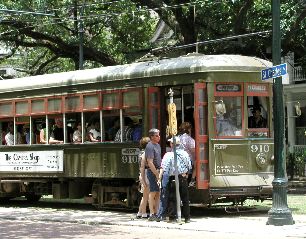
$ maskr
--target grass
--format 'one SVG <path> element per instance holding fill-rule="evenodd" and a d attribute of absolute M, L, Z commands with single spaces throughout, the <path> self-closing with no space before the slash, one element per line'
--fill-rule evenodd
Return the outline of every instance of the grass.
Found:
<path fill-rule="evenodd" d="M 292 214 L 299 215 L 306 215 L 306 195 L 288 194 L 287 197 L 287 202 L 288 206 L 292 212 Z M 272 206 L 272 200 L 267 200 L 262 202 L 258 201 L 259 202 L 252 200 L 247 200 L 244 205 L 247 206 L 253 206 L 259 209 L 261 209 L 265 210 L 265 209 L 269 210 Z"/>

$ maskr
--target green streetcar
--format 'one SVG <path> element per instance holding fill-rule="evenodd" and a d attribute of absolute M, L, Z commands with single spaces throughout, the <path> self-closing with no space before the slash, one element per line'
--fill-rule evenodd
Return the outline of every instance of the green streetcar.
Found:
<path fill-rule="evenodd" d="M 172 88 L 176 105 L 178 124 L 188 120 L 193 126 L 193 136 L 196 142 L 195 162 L 196 166 L 196 187 L 190 189 L 190 202 L 210 205 L 220 202 L 240 203 L 249 198 L 260 200 L 271 198 L 272 192 L 273 168 L 272 85 L 261 81 L 261 70 L 272 65 L 267 61 L 254 57 L 235 55 L 212 55 L 190 54 L 182 57 L 147 61 L 130 64 L 44 75 L 0 81 L 0 129 L 1 133 L 0 160 L 0 197 L 8 199 L 23 196 L 32 201 L 38 200 L 43 195 L 52 195 L 56 199 L 72 198 L 85 198 L 98 208 L 112 205 L 117 206 L 134 207 L 138 206 L 139 194 L 137 190 L 139 167 L 138 157 L 139 151 L 138 139 L 125 138 L 124 133 L 128 125 L 134 129 L 139 126 L 144 137 L 150 128 L 157 128 L 161 130 L 161 147 L 164 154 L 166 150 L 168 122 L 167 106 L 169 102 L 168 91 Z M 63 120 L 63 143 L 54 143 L 49 139 L 57 118 Z M 93 122 L 98 122 L 101 134 L 97 142 L 91 142 L 87 136 Z M 259 110 L 266 123 L 259 127 L 251 126 L 250 120 L 255 109 Z M 73 144 L 72 129 L 78 122 L 81 126 L 81 139 Z M 40 133 L 45 124 L 46 143 L 42 143 Z M 12 131 L 11 144 L 5 141 L 10 127 Z M 117 130 L 116 134 L 120 138 L 114 139 L 112 130 Z M 113 128 L 117 121 L 117 128 Z"/>

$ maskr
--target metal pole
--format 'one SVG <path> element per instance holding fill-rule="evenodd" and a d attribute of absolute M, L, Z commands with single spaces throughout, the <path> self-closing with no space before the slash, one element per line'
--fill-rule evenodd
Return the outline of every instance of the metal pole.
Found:
<path fill-rule="evenodd" d="M 176 197 L 177 215 L 177 222 L 180 223 L 181 223 L 181 208 L 180 206 L 181 202 L 179 190 L 178 170 L 177 160 L 176 145 L 176 139 L 175 137 L 176 133 L 176 129 L 172 129 L 170 126 L 172 132 L 169 132 L 172 134 L 173 140 L 173 146 L 174 158 L 175 176 L 175 181 Z M 168 93 L 169 95 L 170 103 L 169 105 L 173 104 L 173 97 L 174 93 L 171 88 Z M 172 124 L 174 123 L 172 122 L 170 122 L 174 119 L 169 118 L 169 126 Z M 175 116 L 175 120 L 176 122 L 176 118 Z"/>
<path fill-rule="evenodd" d="M 174 148 L 173 146 L 174 157 L 175 175 L 175 181 L 176 197 L 177 215 L 177 222 L 180 223 L 181 223 L 181 205 L 180 207 L 181 202 L 179 190 L 179 186 L 178 171 L 177 159 L 176 146 L 176 139 L 174 135 L 173 136 L 173 140 Z"/>
<path fill-rule="evenodd" d="M 268 219 L 267 224 L 270 225 L 280 226 L 285 225 L 290 225 L 294 224 L 291 212 L 287 204 L 287 190 L 288 180 L 285 171 L 284 148 L 284 114 L 283 95 L 282 78 L 278 77 L 274 79 L 273 90 L 273 107 L 274 129 L 274 154 L 275 158 L 274 165 L 274 179 L 272 183 L 273 187 L 273 200 L 272 207 L 268 213 Z M 272 46 L 272 51 L 273 65 L 279 65 L 281 62 L 281 46 L 280 23 L 280 0 L 272 0 L 272 23 L 273 27 Z"/>

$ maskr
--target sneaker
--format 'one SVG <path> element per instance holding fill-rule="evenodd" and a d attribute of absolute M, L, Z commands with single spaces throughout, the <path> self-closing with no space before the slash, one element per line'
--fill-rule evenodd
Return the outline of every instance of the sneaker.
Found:
<path fill-rule="evenodd" d="M 141 219 L 142 217 L 142 215 L 137 213 L 136 217 L 134 218 L 138 219 Z"/>
<path fill-rule="evenodd" d="M 191 179 L 191 180 L 188 186 L 191 187 L 195 187 L 196 184 L 195 179 Z"/>
<path fill-rule="evenodd" d="M 157 216 L 155 214 L 151 214 L 153 215 L 149 215 L 151 216 L 147 219 L 150 221 L 156 221 L 157 220 Z"/>
<path fill-rule="evenodd" d="M 148 218 L 148 214 L 144 213 L 146 214 L 142 214 L 141 217 L 143 219 L 147 219 Z"/>
<path fill-rule="evenodd" d="M 165 217 L 161 216 L 159 217 L 157 217 L 156 221 L 158 222 L 167 221 L 167 219 Z"/>
<path fill-rule="evenodd" d="M 190 223 L 190 218 L 185 218 L 185 223 Z"/>

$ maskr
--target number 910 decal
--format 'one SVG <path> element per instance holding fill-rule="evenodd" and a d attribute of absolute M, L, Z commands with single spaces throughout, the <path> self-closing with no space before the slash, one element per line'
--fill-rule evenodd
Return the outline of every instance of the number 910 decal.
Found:
<path fill-rule="evenodd" d="M 266 144 L 262 144 L 258 145 L 253 144 L 250 148 L 252 153 L 268 153 L 270 150 L 270 145 Z"/>

